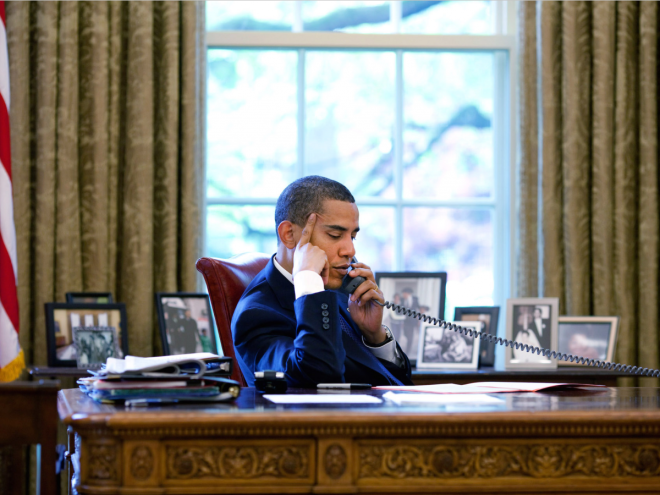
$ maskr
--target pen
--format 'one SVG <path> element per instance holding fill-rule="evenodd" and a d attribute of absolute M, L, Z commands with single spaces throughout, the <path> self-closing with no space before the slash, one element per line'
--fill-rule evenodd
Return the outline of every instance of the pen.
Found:
<path fill-rule="evenodd" d="M 322 389 L 348 389 L 352 390 L 367 389 L 371 389 L 373 385 L 364 383 L 321 383 L 317 385 L 317 388 Z"/>

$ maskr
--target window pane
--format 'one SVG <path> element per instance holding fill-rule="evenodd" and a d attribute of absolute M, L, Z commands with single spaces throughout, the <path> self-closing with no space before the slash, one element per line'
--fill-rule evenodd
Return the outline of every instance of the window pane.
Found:
<path fill-rule="evenodd" d="M 390 2 L 366 1 L 302 1 L 303 31 L 336 31 L 358 33 L 391 33 L 390 14 Z"/>
<path fill-rule="evenodd" d="M 448 274 L 445 319 L 453 319 L 454 306 L 488 306 L 493 304 L 493 223 L 491 210 L 479 210 L 418 207 L 404 208 L 404 231 L 403 235 L 404 271 L 446 271 Z"/>
<path fill-rule="evenodd" d="M 292 30 L 294 15 L 294 2 L 290 1 L 210 1 L 206 2 L 206 29 L 210 31 L 233 30 L 288 31 Z"/>
<path fill-rule="evenodd" d="M 360 217 L 360 232 L 356 235 L 355 246 L 357 259 L 371 267 L 372 271 L 394 271 L 394 253 L 395 249 L 394 242 L 395 209 L 391 207 L 374 207 L 358 205 Z"/>
<path fill-rule="evenodd" d="M 207 184 L 209 197 L 277 197 L 286 185 L 295 179 L 297 156 L 297 92 L 296 83 L 297 51 L 237 50 L 208 50 L 207 129 Z"/>
<path fill-rule="evenodd" d="M 275 231 L 274 206 L 211 205 L 207 209 L 206 256 L 225 258 L 247 252 L 259 252 L 267 254 L 275 253 L 277 240 Z"/>
<path fill-rule="evenodd" d="M 409 53 L 404 54 L 403 64 L 404 72 L 404 176 L 403 193 L 406 198 L 446 198 L 493 197 L 494 181 L 492 116 L 494 88 L 493 67 L 493 53 Z"/>
<path fill-rule="evenodd" d="M 478 34 L 485 35 L 494 34 L 493 9 L 492 1 L 454 1 L 436 2 L 402 1 L 402 13 L 401 32 L 409 34 Z"/>
<path fill-rule="evenodd" d="M 373 196 L 394 198 L 393 179 L 394 101 L 395 55 L 390 52 L 312 52 L 306 54 L 306 118 L 305 173 L 329 177 L 346 185 L 356 197 Z"/>

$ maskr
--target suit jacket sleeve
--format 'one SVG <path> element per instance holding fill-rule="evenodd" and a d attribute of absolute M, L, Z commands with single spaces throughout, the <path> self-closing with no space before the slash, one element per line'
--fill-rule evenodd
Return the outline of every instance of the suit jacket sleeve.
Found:
<path fill-rule="evenodd" d="M 249 297 L 241 300 L 235 313 L 232 328 L 234 336 L 234 343 L 247 383 L 253 385 L 255 371 L 264 370 L 284 371 L 289 385 L 300 387 L 308 386 L 323 382 L 336 383 L 344 381 L 344 371 L 345 351 L 343 345 L 337 295 L 334 291 L 324 291 L 297 298 L 294 303 L 295 322 L 276 305 L 266 304 L 262 301 L 254 301 Z M 327 310 L 327 316 L 322 315 Z"/>

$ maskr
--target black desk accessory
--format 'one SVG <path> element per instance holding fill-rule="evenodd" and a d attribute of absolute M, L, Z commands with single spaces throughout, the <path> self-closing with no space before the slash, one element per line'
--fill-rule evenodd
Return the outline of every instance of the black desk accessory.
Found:
<path fill-rule="evenodd" d="M 284 373 L 271 370 L 266 370 L 264 371 L 259 371 L 255 372 L 255 386 L 258 391 L 263 393 L 280 394 L 285 393 L 288 387 Z"/>

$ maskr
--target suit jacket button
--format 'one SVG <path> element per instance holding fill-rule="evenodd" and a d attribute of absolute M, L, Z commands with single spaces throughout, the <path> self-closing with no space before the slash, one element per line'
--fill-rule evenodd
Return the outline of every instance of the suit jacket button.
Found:
<path fill-rule="evenodd" d="M 327 330 L 331 327 L 330 326 L 328 323 L 324 323 L 323 326 L 324 329 Z"/>
<path fill-rule="evenodd" d="M 323 310 L 325 311 L 322 311 L 322 315 L 325 316 L 329 316 L 329 312 L 327 310 Z"/>
<path fill-rule="evenodd" d="M 327 323 L 326 324 L 330 322 L 328 321 L 330 321 L 328 317 L 325 317 L 322 319 L 323 323 Z"/>
<path fill-rule="evenodd" d="M 322 309 L 324 310 L 328 309 L 328 305 L 325 303 L 324 302 L 321 306 Z"/>

